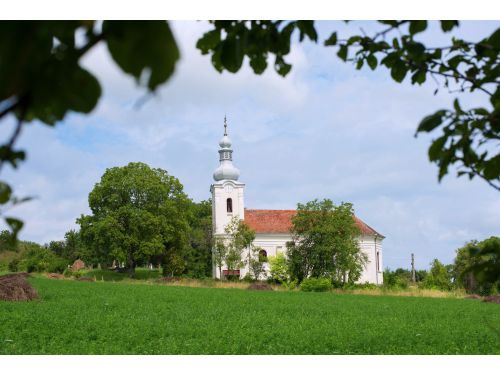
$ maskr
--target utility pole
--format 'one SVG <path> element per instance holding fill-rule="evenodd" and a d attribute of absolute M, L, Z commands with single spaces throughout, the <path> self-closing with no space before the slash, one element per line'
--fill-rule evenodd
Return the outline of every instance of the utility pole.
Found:
<path fill-rule="evenodd" d="M 412 272 L 411 270 L 412 274 L 412 282 L 415 283 L 416 283 L 415 264 L 414 266 L 414 255 L 412 252 L 411 257 L 411 262 Z"/>

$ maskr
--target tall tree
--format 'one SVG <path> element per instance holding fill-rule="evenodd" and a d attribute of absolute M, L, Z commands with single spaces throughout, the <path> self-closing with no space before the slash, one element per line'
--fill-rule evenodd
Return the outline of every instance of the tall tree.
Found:
<path fill-rule="evenodd" d="M 123 72 L 135 78 L 138 84 L 150 92 L 155 92 L 158 87 L 169 79 L 180 56 L 178 48 L 168 23 L 164 21 L 105 21 L 101 24 L 91 21 L 1 21 L 0 26 L 0 116 L 0 121 L 12 114 L 16 123 L 11 133 L 4 143 L 0 145 L 0 172 L 6 162 L 15 168 L 25 159 L 25 151 L 15 147 L 25 123 L 37 120 L 49 126 L 53 126 L 64 119 L 67 114 L 73 112 L 88 114 L 96 107 L 101 95 L 101 86 L 96 77 L 81 66 L 80 61 L 85 54 L 99 43 L 104 43 L 107 47 L 111 57 Z M 7 208 L 27 199 L 16 198 L 8 182 L 0 181 L 0 215 Z M 22 228 L 23 222 L 10 216 L 5 218 L 15 235 Z"/>
<path fill-rule="evenodd" d="M 255 232 L 237 216 L 234 216 L 224 229 L 224 235 L 216 237 L 214 243 L 214 261 L 220 272 L 224 266 L 229 270 L 239 270 L 248 260 L 243 258 L 243 254 L 245 249 L 249 251 L 255 238 Z"/>
<path fill-rule="evenodd" d="M 470 292 L 475 292 L 483 294 L 488 294 L 493 290 L 500 288 L 500 279 L 498 275 L 500 275 L 500 238 L 493 236 L 482 241 L 472 240 L 457 250 L 453 268 L 453 274 L 456 284 Z"/>
<path fill-rule="evenodd" d="M 305 204 L 298 204 L 297 213 L 292 219 L 292 241 L 287 244 L 287 254 L 289 270 L 293 278 L 297 279 L 299 282 L 308 277 L 329 277 L 335 285 L 353 282 L 358 280 L 367 261 L 367 257 L 360 249 L 358 241 L 359 231 L 354 219 L 354 214 L 352 205 L 348 203 L 343 203 L 337 206 L 331 200 L 325 199 L 320 202 L 316 199 Z"/>
<path fill-rule="evenodd" d="M 89 205 L 93 215 L 82 215 L 77 221 L 81 227 L 82 237 L 89 248 L 93 249 L 95 257 L 108 262 L 115 259 L 126 263 L 132 277 L 137 265 L 147 263 L 154 255 L 163 255 L 166 259 L 166 263 L 177 261 L 175 257 L 180 256 L 187 243 L 189 227 L 187 217 L 190 201 L 184 193 L 181 183 L 163 169 L 153 169 L 142 163 L 130 163 L 126 166 L 107 169 L 105 173 L 89 195 Z"/>
<path fill-rule="evenodd" d="M 189 246 L 185 254 L 185 262 L 186 266 L 184 272 L 191 277 L 200 277 L 211 276 L 212 270 L 212 246 L 213 242 L 212 225 L 212 204 L 211 200 L 207 200 L 197 203 L 192 203 L 191 208 L 190 223 Z"/>
<path fill-rule="evenodd" d="M 424 286 L 429 287 L 434 287 L 443 290 L 450 290 L 452 287 L 452 275 L 450 271 L 450 267 L 446 266 L 437 259 L 434 259 L 431 264 L 431 268 L 428 275 L 424 281 Z"/>
<path fill-rule="evenodd" d="M 96 77 L 80 65 L 81 59 L 99 43 L 105 43 L 112 58 L 123 72 L 134 77 L 139 85 L 153 92 L 170 78 L 180 57 L 179 50 L 168 23 L 164 21 L 105 21 L 101 24 L 91 21 L 1 21 L 0 29 L 0 121 L 12 114 L 16 123 L 9 137 L 0 147 L 0 172 L 6 163 L 15 168 L 25 159 L 26 152 L 15 145 L 26 122 L 39 121 L 52 127 L 72 112 L 88 114 L 96 107 L 101 95 L 101 87 Z M 325 46 L 338 48 L 337 55 L 341 60 L 351 62 L 360 70 L 364 65 L 373 70 L 385 65 L 394 81 L 401 82 L 411 74 L 411 84 L 423 84 L 430 76 L 437 82 L 437 89 L 451 90 L 454 82 L 457 90 L 481 92 L 489 98 L 490 107 L 463 109 L 457 99 L 451 109 L 441 109 L 423 119 L 417 127 L 417 133 L 441 130 L 440 136 L 435 139 L 429 148 L 429 160 L 439 166 L 438 179 L 443 179 L 451 165 L 458 166 L 458 176 L 479 177 L 500 191 L 500 155 L 497 148 L 500 137 L 500 92 L 499 83 L 500 29 L 476 42 L 450 38 L 449 44 L 444 46 L 431 46 L 419 41 L 419 35 L 427 29 L 428 22 L 424 20 L 407 21 L 379 21 L 380 29 L 372 35 L 360 34 L 340 36 L 335 30 L 322 42 Z M 259 75 L 267 69 L 270 55 L 274 55 L 274 68 L 279 75 L 286 76 L 293 67 L 284 60 L 291 50 L 292 36 L 298 32 L 300 43 L 307 39 L 317 44 L 318 36 L 314 21 L 211 21 L 213 28 L 198 39 L 197 46 L 202 53 L 212 55 L 211 64 L 219 71 L 239 72 L 246 55 L 254 72 Z M 30 198 L 18 199 L 7 182 L 0 180 L 0 215 L 4 215 L 5 209 Z M 3 217 L 15 236 L 24 224 L 21 220 L 11 217 Z M 440 21 L 441 31 L 445 34 L 460 26 L 458 21 Z M 77 34 L 84 36 L 77 41 Z"/>

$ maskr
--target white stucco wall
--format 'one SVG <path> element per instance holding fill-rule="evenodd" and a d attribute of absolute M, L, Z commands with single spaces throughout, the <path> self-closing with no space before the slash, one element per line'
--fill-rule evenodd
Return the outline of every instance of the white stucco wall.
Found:
<path fill-rule="evenodd" d="M 364 271 L 358 283 L 363 283 L 367 282 L 375 284 L 383 284 L 382 244 L 382 237 L 367 236 L 365 235 L 359 238 L 360 248 L 368 257 L 368 262 L 365 267 Z M 277 252 L 282 251 L 286 256 L 286 243 L 291 240 L 291 236 L 287 234 L 271 234 L 258 233 L 253 243 L 255 246 L 263 248 L 267 253 L 268 256 L 276 256 Z M 240 270 L 240 277 L 243 278 L 249 271 L 247 259 L 249 255 L 248 250 L 244 252 L 242 257 L 246 264 Z M 218 269 L 214 268 L 214 277 L 220 278 Z M 379 262 L 378 269 L 377 271 L 376 256 L 377 251 L 379 254 Z M 266 271 L 269 271 L 269 264 L 266 262 Z M 267 274 L 263 279 L 267 278 Z"/>
<path fill-rule="evenodd" d="M 223 180 L 212 185 L 210 190 L 212 194 L 212 212 L 213 228 L 215 236 L 220 236 L 224 235 L 224 228 L 230 222 L 233 217 L 237 216 L 244 221 L 244 190 L 245 184 L 237 181 L 229 180 Z M 377 284 L 383 284 L 383 276 L 382 237 L 362 235 L 359 240 L 361 250 L 368 256 L 368 262 L 362 275 L 358 283 L 363 283 L 367 282 Z M 277 252 L 282 251 L 286 256 L 286 243 L 291 240 L 290 234 L 257 233 L 253 245 L 262 248 L 266 251 L 268 256 L 276 256 Z M 242 256 L 245 261 L 245 266 L 240 269 L 240 277 L 244 277 L 249 271 L 247 262 L 249 254 L 247 249 Z M 226 204 L 228 198 L 232 199 L 233 213 L 228 213 Z M 213 277 L 220 278 L 219 271 L 215 265 L 213 267 Z M 376 263 L 377 251 L 379 255 L 379 260 L 378 269 Z M 266 270 L 269 270 L 269 264 L 266 264 Z"/>
<path fill-rule="evenodd" d="M 234 216 L 238 216 L 242 220 L 244 220 L 244 188 L 245 184 L 230 180 L 224 180 L 218 183 L 214 183 L 211 187 L 212 199 L 212 217 L 214 234 L 224 234 L 224 229 Z M 232 199 L 233 212 L 228 214 L 226 202 L 228 198 Z"/>

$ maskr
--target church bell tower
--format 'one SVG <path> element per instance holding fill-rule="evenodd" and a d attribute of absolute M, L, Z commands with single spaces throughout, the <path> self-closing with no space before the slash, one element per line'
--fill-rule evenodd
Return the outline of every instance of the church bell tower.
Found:
<path fill-rule="evenodd" d="M 239 170 L 233 165 L 232 155 L 233 151 L 231 147 L 232 143 L 227 133 L 227 120 L 224 116 L 224 134 L 219 143 L 219 165 L 213 175 L 215 181 L 211 186 L 210 190 L 212 194 L 212 217 L 213 231 L 214 235 L 222 235 L 226 226 L 233 218 L 237 216 L 242 220 L 244 219 L 244 190 L 245 184 L 238 181 L 240 174 Z"/>

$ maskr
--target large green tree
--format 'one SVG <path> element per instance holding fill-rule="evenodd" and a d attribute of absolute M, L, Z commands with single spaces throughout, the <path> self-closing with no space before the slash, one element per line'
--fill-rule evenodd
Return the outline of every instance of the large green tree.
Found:
<path fill-rule="evenodd" d="M 153 92 L 170 78 L 180 57 L 179 50 L 168 23 L 164 21 L 105 21 L 101 24 L 91 21 L 1 21 L 0 29 L 0 122 L 11 115 L 16 123 L 6 141 L 0 145 L 0 172 L 6 162 L 16 169 L 25 158 L 25 151 L 16 147 L 16 143 L 25 123 L 37 120 L 52 127 L 70 112 L 89 113 L 96 107 L 101 95 L 101 88 L 97 78 L 80 65 L 81 58 L 99 43 L 106 44 L 112 58 L 123 72 L 134 77 L 139 85 Z M 500 96 L 499 81 L 500 29 L 477 42 L 458 39 L 451 37 L 447 45 L 431 46 L 418 39 L 428 26 L 428 22 L 423 20 L 407 21 L 378 21 L 379 30 L 370 35 L 363 33 L 340 36 L 333 23 L 331 34 L 322 42 L 325 46 L 337 48 L 337 55 L 341 60 L 351 62 L 359 69 L 366 64 L 372 71 L 385 65 L 394 81 L 400 82 L 411 75 L 411 83 L 420 85 L 432 77 L 437 89 L 481 92 L 489 98 L 490 106 L 464 109 L 456 99 L 452 108 L 439 110 L 423 119 L 417 127 L 417 133 L 442 131 L 429 147 L 429 159 L 439 166 L 439 179 L 446 175 L 450 166 L 455 165 L 459 176 L 478 177 L 500 191 L 500 155 L 497 147 L 500 137 Z M 279 21 L 211 21 L 212 28 L 198 40 L 197 46 L 203 54 L 211 54 L 211 64 L 219 71 L 239 72 L 246 55 L 254 73 L 259 74 L 265 71 L 270 61 L 270 56 L 274 56 L 273 67 L 279 75 L 286 76 L 293 67 L 284 60 L 290 52 L 294 36 L 298 34 L 299 42 L 307 40 L 317 43 L 319 39 L 315 21 Z M 7 208 L 29 198 L 18 199 L 7 182 L 0 180 L 0 215 L 4 216 Z M 15 236 L 22 227 L 22 221 L 12 217 L 4 217 Z M 445 35 L 460 25 L 457 21 L 440 21 L 440 28 Z"/>
<path fill-rule="evenodd" d="M 213 243 L 212 218 L 212 204 L 211 200 L 205 200 L 198 203 L 194 202 L 191 205 L 191 213 L 189 221 L 190 226 L 189 245 L 185 253 L 185 266 L 184 273 L 192 277 L 204 277 L 212 275 L 212 247 Z"/>
<path fill-rule="evenodd" d="M 488 294 L 500 287 L 500 279 L 498 276 L 500 273 L 500 238 L 493 236 L 482 241 L 472 240 L 457 250 L 453 266 L 453 275 L 457 286 L 464 288 L 468 291 L 483 294 Z"/>
<path fill-rule="evenodd" d="M 335 206 L 332 201 L 327 199 L 321 201 L 317 199 L 303 204 L 298 204 L 297 213 L 292 219 L 292 226 L 291 230 L 292 240 L 287 245 L 288 268 L 291 276 L 299 281 L 311 277 L 319 278 L 324 277 L 330 278 L 335 285 L 341 285 L 357 281 L 360 277 L 367 260 L 366 255 L 360 250 L 358 239 L 360 232 L 355 222 L 353 208 L 350 203 L 343 203 Z"/>
<path fill-rule="evenodd" d="M 133 277 L 137 265 L 149 262 L 152 257 L 160 255 L 164 260 L 164 269 L 178 264 L 178 259 L 188 244 L 189 225 L 188 218 L 190 201 L 183 191 L 183 187 L 177 179 L 161 169 L 154 169 L 142 163 L 130 163 L 126 166 L 107 169 L 105 173 L 89 195 L 89 204 L 92 214 L 81 216 L 77 221 L 81 227 L 81 234 L 88 247 L 92 249 L 97 259 L 107 262 L 115 259 L 126 263 L 130 273 Z"/>
<path fill-rule="evenodd" d="M 12 115 L 15 120 L 15 125 L 3 144 L 0 144 L 0 172 L 7 162 L 15 169 L 26 157 L 25 151 L 17 148 L 16 143 L 25 124 L 36 120 L 49 126 L 53 126 L 64 119 L 68 113 L 74 112 L 88 114 L 96 107 L 101 95 L 101 85 L 93 74 L 82 67 L 80 62 L 83 56 L 99 43 L 105 43 L 113 60 L 123 72 L 134 77 L 139 85 L 153 92 L 172 75 L 180 54 L 168 23 L 164 21 L 105 21 L 101 24 L 91 21 L 0 21 L 0 109 L 0 121 Z M 0 180 L 0 216 L 7 208 L 29 198 L 18 199 L 7 182 Z M 15 234 L 22 228 L 23 223 L 14 217 L 5 217 L 6 222 Z"/>

